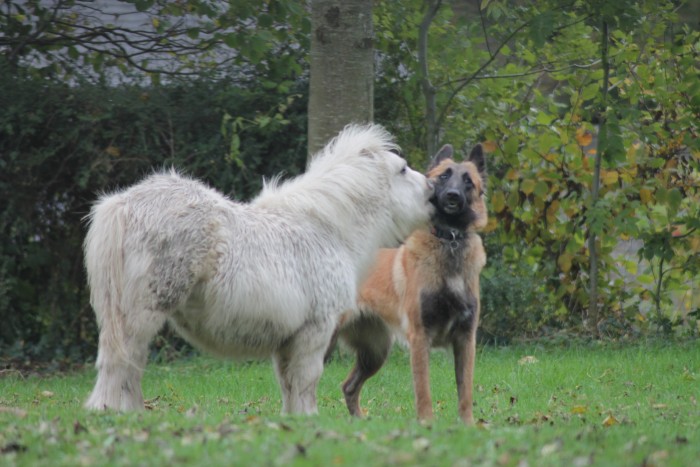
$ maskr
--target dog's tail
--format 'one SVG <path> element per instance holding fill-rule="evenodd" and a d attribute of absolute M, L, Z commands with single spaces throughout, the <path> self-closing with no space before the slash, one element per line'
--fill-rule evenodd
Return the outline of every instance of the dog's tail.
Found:
<path fill-rule="evenodd" d="M 125 347 L 124 325 L 125 320 L 123 295 L 125 291 L 124 238 L 127 228 L 127 209 L 120 194 L 109 196 L 103 195 L 86 217 L 89 227 L 84 243 L 85 264 L 90 292 L 90 302 L 94 310 L 100 332 L 100 339 L 97 363 L 98 368 L 106 351 L 127 362 L 131 362 Z"/>

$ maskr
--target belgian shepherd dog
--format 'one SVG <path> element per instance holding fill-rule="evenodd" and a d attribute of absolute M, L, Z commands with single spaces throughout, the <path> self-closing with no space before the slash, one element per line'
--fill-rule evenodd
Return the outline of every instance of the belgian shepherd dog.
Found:
<path fill-rule="evenodd" d="M 398 249 L 383 249 L 379 252 L 373 269 L 360 291 L 357 308 L 343 315 L 337 334 L 356 354 L 356 363 L 342 386 L 348 410 L 353 415 L 362 416 L 359 399 L 363 384 L 381 368 L 388 355 L 396 335 L 409 345 L 417 416 L 422 420 L 432 419 L 433 413 L 429 382 L 429 353 L 431 347 L 452 347 L 458 396 L 458 414 L 465 423 L 473 424 L 473 374 L 475 359 L 475 341 L 480 312 L 479 275 L 487 260 L 482 242 L 477 232 L 486 226 L 487 216 L 484 197 L 485 181 L 485 160 L 481 144 L 474 147 L 467 161 L 459 162 L 453 160 L 453 146 L 445 145 L 433 158 L 427 173 L 435 188 L 434 196 L 430 199 L 436 208 L 430 228 L 416 230 Z"/>
<path fill-rule="evenodd" d="M 428 224 L 435 207 L 429 201 L 434 191 L 425 176 L 413 170 L 396 154 L 392 136 L 379 125 L 349 125 L 313 159 L 304 175 L 282 182 L 273 178 L 250 203 L 234 202 L 198 181 L 172 172 L 158 173 L 125 190 L 104 196 L 92 207 L 84 248 L 91 302 L 100 328 L 97 362 L 97 382 L 85 406 L 92 409 L 143 410 L 141 380 L 151 340 L 166 321 L 194 346 L 225 358 L 272 358 L 282 397 L 283 413 L 317 413 L 316 388 L 323 369 L 323 356 L 342 312 L 356 305 L 357 293 L 379 247 L 396 245 L 419 226 Z"/>

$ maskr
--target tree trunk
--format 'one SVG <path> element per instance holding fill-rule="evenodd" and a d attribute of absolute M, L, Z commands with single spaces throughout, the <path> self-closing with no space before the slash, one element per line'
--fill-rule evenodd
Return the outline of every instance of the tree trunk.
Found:
<path fill-rule="evenodd" d="M 430 76 L 428 62 L 428 38 L 430 26 L 441 5 L 441 0 L 427 0 L 427 9 L 419 28 L 418 47 L 418 56 L 421 85 L 426 104 L 425 115 L 426 143 L 427 154 L 431 155 L 437 153 L 438 139 L 438 131 L 436 119 L 436 90 L 430 80 Z"/>
<path fill-rule="evenodd" d="M 603 154 L 607 149 L 608 132 L 606 127 L 607 123 L 607 111 L 609 80 L 608 39 L 608 25 L 607 20 L 602 20 L 601 55 L 604 74 L 602 86 L 601 113 L 599 125 L 599 135 L 592 183 L 591 204 L 591 211 L 596 209 L 599 196 L 601 165 Z M 590 280 L 588 322 L 588 329 L 594 336 L 598 334 L 597 324 L 599 319 L 598 298 L 598 259 L 596 241 L 597 237 L 594 229 L 590 225 L 589 230 L 588 244 L 590 261 L 590 268 L 589 272 Z"/>
<path fill-rule="evenodd" d="M 373 97 L 374 63 L 372 9 L 372 0 L 311 0 L 312 32 L 310 58 L 310 85 L 308 111 L 308 154 L 312 155 L 320 149 L 348 123 L 365 123 L 373 121 Z"/>

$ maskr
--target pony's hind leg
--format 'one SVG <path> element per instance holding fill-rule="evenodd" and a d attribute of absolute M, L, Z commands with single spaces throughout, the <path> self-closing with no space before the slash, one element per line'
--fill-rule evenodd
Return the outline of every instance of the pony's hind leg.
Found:
<path fill-rule="evenodd" d="M 301 330 L 272 355 L 276 376 L 281 387 L 283 405 L 282 412 L 286 414 L 314 414 L 318 413 L 317 404 L 317 386 L 323 371 L 324 355 L 331 339 L 334 327 L 333 323 L 327 322 L 307 326 Z"/>
<path fill-rule="evenodd" d="M 85 405 L 86 408 L 99 410 L 112 409 L 122 411 L 145 409 L 141 386 L 141 378 L 147 361 L 149 345 L 155 335 L 165 322 L 165 315 L 159 312 L 142 310 L 139 317 L 120 316 L 121 319 L 103 319 L 100 331 L 96 367 L 98 372 L 95 386 Z"/>

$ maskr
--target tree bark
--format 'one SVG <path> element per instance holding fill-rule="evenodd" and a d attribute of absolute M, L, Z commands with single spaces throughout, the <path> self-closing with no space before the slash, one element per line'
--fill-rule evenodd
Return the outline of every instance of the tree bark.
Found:
<path fill-rule="evenodd" d="M 608 132 L 606 128 L 607 122 L 607 113 L 609 77 L 608 44 L 608 21 L 602 20 L 601 55 L 604 74 L 602 86 L 601 112 L 599 126 L 599 135 L 592 183 L 591 204 L 591 210 L 595 210 L 599 198 L 601 163 L 603 154 L 607 149 Z M 588 329 L 594 336 L 598 334 L 597 324 L 599 319 L 598 300 L 598 258 L 596 242 L 597 236 L 593 227 L 589 225 L 588 249 L 589 247 L 590 268 L 589 272 L 590 278 L 588 322 Z"/>
<path fill-rule="evenodd" d="M 310 56 L 310 83 L 308 113 L 308 153 L 310 157 L 319 150 L 346 125 L 350 123 L 365 123 L 373 121 L 374 52 L 373 41 L 372 0 L 311 0 L 312 34 Z"/>
<path fill-rule="evenodd" d="M 430 80 L 430 76 L 428 62 L 428 35 L 430 26 L 441 5 L 441 0 L 426 0 L 427 9 L 419 28 L 418 45 L 418 56 L 421 85 L 426 104 L 425 113 L 426 143 L 427 154 L 435 154 L 437 150 L 438 140 L 438 131 L 436 119 L 436 90 Z"/>

